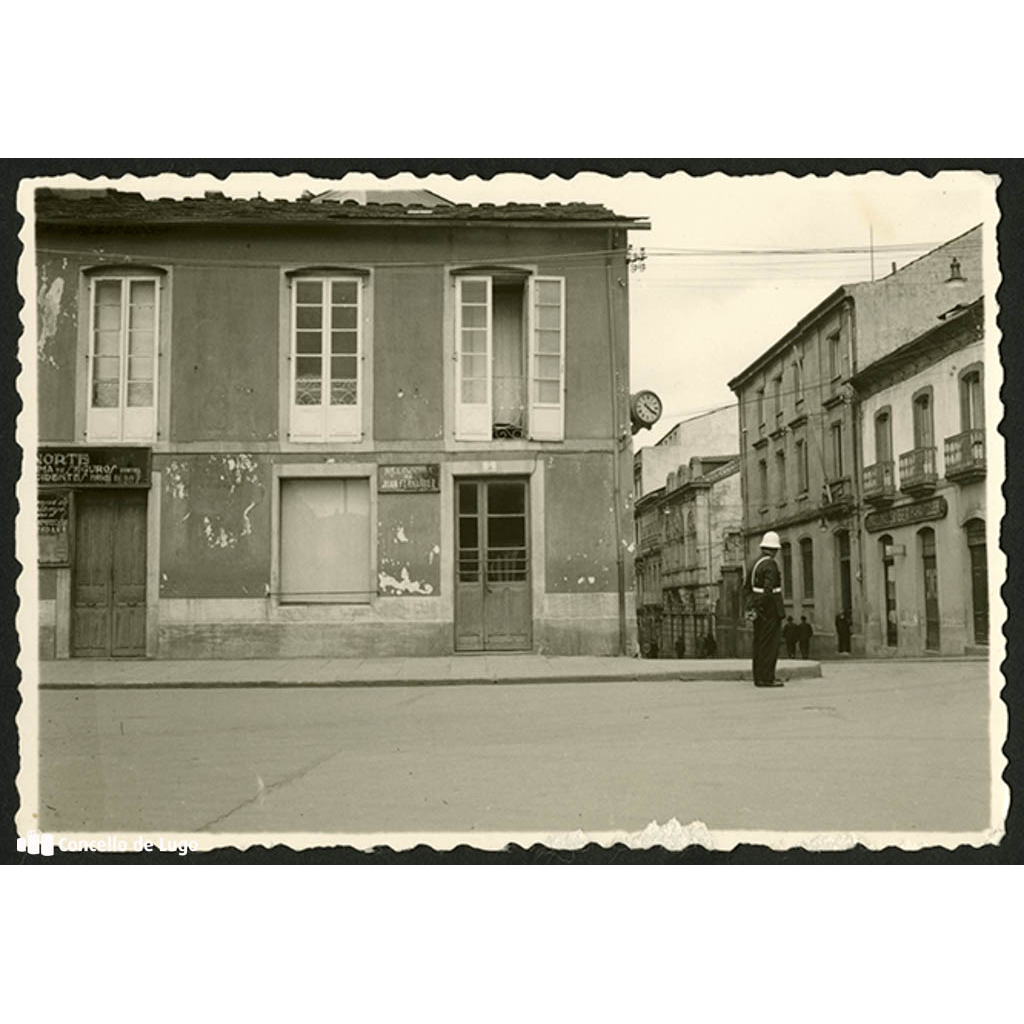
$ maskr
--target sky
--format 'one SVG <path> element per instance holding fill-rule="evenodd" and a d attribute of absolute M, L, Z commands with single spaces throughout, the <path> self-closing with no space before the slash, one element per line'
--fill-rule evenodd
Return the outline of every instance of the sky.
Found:
<path fill-rule="evenodd" d="M 917 172 L 896 175 L 874 172 L 862 176 L 795 177 L 785 174 L 730 176 L 720 173 L 697 178 L 678 172 L 658 178 L 636 173 L 615 178 L 590 172 L 568 179 L 503 173 L 489 180 L 400 174 L 384 180 L 362 173 L 324 180 L 306 175 L 236 174 L 220 180 L 212 176 L 103 179 L 89 183 L 140 191 L 148 197 L 198 195 L 209 188 L 236 197 L 297 198 L 303 190 L 320 191 L 329 188 L 428 188 L 456 202 L 597 202 L 619 213 L 649 217 L 652 230 L 631 232 L 630 243 L 648 250 L 644 270 L 630 274 L 631 389 L 652 388 L 662 397 L 664 412 L 650 439 L 660 436 L 680 419 L 733 401 L 726 383 L 840 284 L 871 279 L 871 245 L 877 277 L 984 221 L 993 221 L 995 179 L 974 172 L 944 172 L 929 178 Z M 856 250 L 841 253 L 813 252 L 824 249 Z"/>

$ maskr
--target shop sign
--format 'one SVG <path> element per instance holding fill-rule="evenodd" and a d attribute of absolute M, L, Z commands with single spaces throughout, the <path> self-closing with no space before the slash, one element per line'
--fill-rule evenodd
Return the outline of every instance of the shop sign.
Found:
<path fill-rule="evenodd" d="M 947 514 L 948 506 L 945 497 L 937 496 L 925 500 L 870 513 L 865 518 L 865 529 L 871 533 L 931 520 L 943 519 Z"/>
<path fill-rule="evenodd" d="M 69 532 L 70 494 L 66 491 L 37 492 L 38 562 L 43 565 L 69 565 Z"/>
<path fill-rule="evenodd" d="M 151 480 L 151 453 L 149 448 L 127 448 L 48 448 L 37 451 L 37 478 L 39 486 L 112 487 L 149 487 Z"/>
<path fill-rule="evenodd" d="M 440 491 L 440 464 L 425 464 L 423 465 L 382 465 L 378 467 L 378 491 L 384 493 L 434 493 Z"/>

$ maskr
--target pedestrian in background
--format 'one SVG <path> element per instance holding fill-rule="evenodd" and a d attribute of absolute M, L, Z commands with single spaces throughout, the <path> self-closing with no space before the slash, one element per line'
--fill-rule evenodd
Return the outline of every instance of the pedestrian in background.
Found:
<path fill-rule="evenodd" d="M 748 598 L 747 617 L 753 624 L 752 675 L 756 687 L 782 687 L 784 682 L 774 679 L 779 649 L 781 626 L 786 614 L 782 597 L 782 583 L 780 570 L 774 559 L 781 546 L 778 534 L 774 531 L 764 533 L 760 546 L 761 554 L 748 573 L 746 586 Z"/>
<path fill-rule="evenodd" d="M 788 616 L 782 631 L 783 639 L 785 643 L 788 657 L 795 658 L 797 654 L 797 649 L 799 634 L 799 628 L 794 621 L 793 616 Z"/>
<path fill-rule="evenodd" d="M 835 621 L 839 653 L 850 653 L 851 647 L 852 617 L 848 609 L 844 609 L 836 616 Z"/>
<path fill-rule="evenodd" d="M 813 628 L 806 616 L 802 616 L 800 624 L 798 626 L 798 637 L 800 652 L 800 657 L 805 660 L 809 659 L 811 638 L 813 637 Z"/>

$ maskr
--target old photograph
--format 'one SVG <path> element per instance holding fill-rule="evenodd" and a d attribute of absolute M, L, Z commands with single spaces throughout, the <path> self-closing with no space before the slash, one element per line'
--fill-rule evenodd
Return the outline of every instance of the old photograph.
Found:
<path fill-rule="evenodd" d="M 473 849 L 605 845 L 826 850 L 982 846 L 1000 842 L 1007 810 L 1002 689 L 1005 560 L 999 545 L 1004 470 L 996 294 L 1001 279 L 995 175 L 963 169 L 932 174 L 507 174 L 189 175 L 36 177 L 21 182 L 19 443 L 24 451 L 17 542 L 22 691 L 18 830 L 27 851 L 191 852 L 258 845 Z"/>

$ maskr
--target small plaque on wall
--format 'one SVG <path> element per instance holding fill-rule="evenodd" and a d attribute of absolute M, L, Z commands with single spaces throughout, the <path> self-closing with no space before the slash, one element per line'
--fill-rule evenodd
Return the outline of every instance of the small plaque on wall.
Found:
<path fill-rule="evenodd" d="M 37 523 L 39 547 L 39 565 L 59 566 L 68 565 L 70 557 L 69 539 L 70 495 L 68 491 L 41 491 L 37 497 Z"/>
<path fill-rule="evenodd" d="M 417 465 L 382 465 L 378 467 L 378 492 L 383 493 L 432 493 L 440 491 L 440 464 L 419 464 Z"/>

